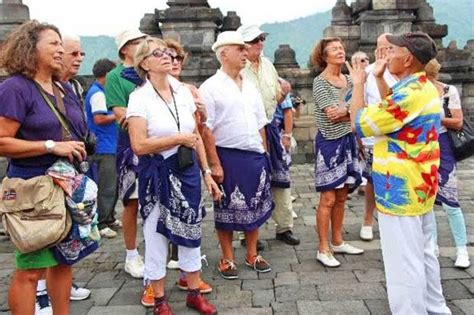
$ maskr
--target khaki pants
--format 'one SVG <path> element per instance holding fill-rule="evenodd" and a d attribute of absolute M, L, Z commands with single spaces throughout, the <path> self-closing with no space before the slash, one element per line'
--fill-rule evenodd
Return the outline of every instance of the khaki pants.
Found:
<path fill-rule="evenodd" d="M 291 188 L 284 188 L 272 187 L 273 200 L 275 204 L 275 207 L 272 214 L 272 219 L 277 223 L 276 229 L 276 233 L 283 233 L 292 229 L 293 225 L 292 207 L 291 196 Z"/>

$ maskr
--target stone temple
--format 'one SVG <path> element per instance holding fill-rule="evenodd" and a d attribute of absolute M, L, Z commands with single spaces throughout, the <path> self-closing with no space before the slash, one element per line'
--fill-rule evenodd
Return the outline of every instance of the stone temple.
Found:
<path fill-rule="evenodd" d="M 357 0 L 349 6 L 345 0 L 338 0 L 332 10 L 331 24 L 324 29 L 323 36 L 339 36 L 345 43 L 349 58 L 356 50 L 362 50 L 373 56 L 377 36 L 385 31 L 397 34 L 419 30 L 428 33 L 437 43 L 440 49 L 438 59 L 442 63 L 441 78 L 443 82 L 455 85 L 460 92 L 464 113 L 474 123 L 474 40 L 469 40 L 463 49 L 458 48 L 455 42 L 451 42 L 447 47 L 442 47 L 442 40 L 448 33 L 448 26 L 437 24 L 433 15 L 433 10 L 426 0 Z M 144 14 L 139 26 L 140 30 L 150 35 L 165 38 L 173 38 L 183 43 L 189 55 L 188 61 L 183 70 L 183 81 L 199 84 L 215 72 L 219 65 L 211 49 L 212 45 L 220 31 L 235 30 L 241 25 L 240 18 L 236 12 L 230 11 L 224 17 L 219 8 L 211 8 L 207 0 L 168 0 L 166 9 Z M 321 71 L 317 69 L 301 69 L 296 60 L 294 51 L 287 43 L 282 43 L 274 53 L 274 64 L 280 75 L 292 84 L 294 92 L 307 100 L 303 115 L 295 121 L 294 134 L 298 142 L 297 152 L 293 156 L 294 163 L 314 162 L 314 138 L 316 128 L 313 117 L 312 92 L 312 79 Z M 29 19 L 28 7 L 23 4 L 21 0 L 0 0 L 0 42 L 13 27 Z M 88 83 L 92 81 L 92 77 L 79 78 Z"/>

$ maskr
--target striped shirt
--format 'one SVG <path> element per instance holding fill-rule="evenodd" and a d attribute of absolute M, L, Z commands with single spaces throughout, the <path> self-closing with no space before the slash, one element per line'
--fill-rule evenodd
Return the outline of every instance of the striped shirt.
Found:
<path fill-rule="evenodd" d="M 350 92 L 344 93 L 349 90 L 345 88 L 340 88 L 333 85 L 320 75 L 314 79 L 313 84 L 314 115 L 318 129 L 326 140 L 332 140 L 340 138 L 352 132 L 350 121 L 333 123 L 329 119 L 324 110 L 332 105 L 347 106 L 347 104 L 341 104 L 342 94 L 347 94 L 343 101 L 347 103 L 352 95 Z M 349 76 L 345 75 L 349 88 L 352 89 L 352 82 Z"/>

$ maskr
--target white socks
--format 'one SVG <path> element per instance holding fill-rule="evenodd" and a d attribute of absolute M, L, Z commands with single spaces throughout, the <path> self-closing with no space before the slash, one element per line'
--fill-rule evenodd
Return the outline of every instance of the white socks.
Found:
<path fill-rule="evenodd" d="M 137 256 L 139 255 L 139 254 L 136 248 L 132 250 L 126 250 L 126 260 L 129 261 L 133 259 Z"/>
<path fill-rule="evenodd" d="M 46 280 L 44 279 L 40 279 L 37 284 L 37 295 L 47 294 L 46 289 Z"/>

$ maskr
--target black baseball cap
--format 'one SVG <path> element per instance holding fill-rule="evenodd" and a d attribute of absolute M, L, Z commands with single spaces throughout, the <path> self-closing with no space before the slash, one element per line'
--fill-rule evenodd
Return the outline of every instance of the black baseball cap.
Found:
<path fill-rule="evenodd" d="M 416 58 L 424 65 L 428 63 L 432 59 L 436 57 L 437 53 L 437 48 L 435 43 L 431 37 L 425 33 L 421 32 L 412 32 L 399 35 L 387 35 L 386 37 L 389 42 L 394 45 L 401 47 L 406 47 L 410 52 Z"/>

